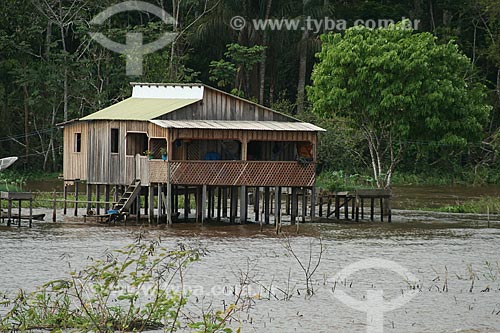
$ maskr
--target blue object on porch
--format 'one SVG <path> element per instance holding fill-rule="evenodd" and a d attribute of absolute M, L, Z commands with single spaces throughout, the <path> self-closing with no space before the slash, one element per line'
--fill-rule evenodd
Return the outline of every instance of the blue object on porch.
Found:
<path fill-rule="evenodd" d="M 221 160 L 221 155 L 219 153 L 215 152 L 209 152 L 205 154 L 204 160 Z"/>

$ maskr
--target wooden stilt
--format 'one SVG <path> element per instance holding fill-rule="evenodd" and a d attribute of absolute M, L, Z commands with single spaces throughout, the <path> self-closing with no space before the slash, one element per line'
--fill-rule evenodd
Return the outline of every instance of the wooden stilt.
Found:
<path fill-rule="evenodd" d="M 66 215 L 67 213 L 67 202 L 68 186 L 65 181 L 63 189 L 63 196 L 64 200 L 63 207 L 63 214 Z"/>
<path fill-rule="evenodd" d="M 238 203 L 238 194 L 237 187 L 233 186 L 230 189 L 230 221 L 231 223 L 235 223 L 237 215 Z"/>
<path fill-rule="evenodd" d="M 380 218 L 381 222 L 384 222 L 384 209 L 383 198 L 380 198 Z"/>
<path fill-rule="evenodd" d="M 172 224 L 172 205 L 173 201 L 172 190 L 172 185 L 169 181 L 166 186 L 167 186 L 167 199 L 166 197 L 167 203 L 166 211 L 167 219 L 167 224 L 170 225 Z"/>
<path fill-rule="evenodd" d="M 260 216 L 260 203 L 259 205 L 260 199 L 260 189 L 259 187 L 255 187 L 254 191 L 254 207 L 255 221 L 258 222 L 261 220 L 259 214 Z"/>
<path fill-rule="evenodd" d="M 52 221 L 55 222 L 56 222 L 56 215 L 57 203 L 57 199 L 56 192 L 54 189 L 53 194 L 53 208 Z M 30 213 L 30 217 L 31 219 L 31 215 Z"/>
<path fill-rule="evenodd" d="M 222 189 L 223 188 L 219 187 L 217 189 L 217 221 L 219 222 L 221 221 L 221 217 L 222 193 Z"/>
<path fill-rule="evenodd" d="M 161 221 L 162 217 L 162 196 L 163 190 L 162 185 L 160 182 L 158 185 L 157 205 L 158 212 L 157 215 L 157 224 L 159 225 Z"/>
<path fill-rule="evenodd" d="M 355 220 L 357 223 L 359 220 L 359 202 L 360 200 L 357 195 L 356 195 L 355 199 L 352 199 L 356 201 L 356 205 Z M 361 201 L 362 203 L 362 198 Z"/>
<path fill-rule="evenodd" d="M 8 199 L 8 203 L 7 218 L 8 216 L 7 222 L 7 226 L 10 226 L 12 221 L 12 200 L 10 199 Z"/>
<path fill-rule="evenodd" d="M 362 197 L 360 198 L 361 214 L 361 219 L 364 219 L 364 198 Z"/>
<path fill-rule="evenodd" d="M 328 202 L 327 200 L 327 218 L 330 217 L 331 213 L 331 208 L 332 200 L 331 195 L 328 195 L 327 198 Z"/>
<path fill-rule="evenodd" d="M 148 192 L 149 208 L 148 218 L 149 224 L 153 224 L 154 220 L 154 184 L 150 183 L 148 188 Z"/>
<path fill-rule="evenodd" d="M 374 221 L 374 197 L 371 197 L 370 200 L 371 201 L 370 204 L 371 204 L 370 211 L 370 217 L 371 221 Z"/>
<path fill-rule="evenodd" d="M 387 198 L 385 199 L 386 203 L 387 212 L 388 216 L 387 214 L 388 223 L 391 223 L 392 221 L 392 215 L 391 206 L 391 202 L 390 198 Z"/>
<path fill-rule="evenodd" d="M 179 214 L 179 186 L 175 185 L 173 188 L 173 192 L 174 192 L 173 196 L 174 200 L 174 212 L 177 217 Z"/>
<path fill-rule="evenodd" d="M 87 182 L 86 188 L 86 192 L 87 200 L 86 209 L 87 215 L 92 208 L 92 203 L 91 205 L 92 197 L 92 185 L 88 183 Z"/>
<path fill-rule="evenodd" d="M 225 187 L 223 189 L 223 197 L 222 201 L 223 205 L 222 210 L 223 217 L 226 218 L 228 217 L 227 213 L 228 207 L 228 202 L 227 204 L 228 198 L 228 189 L 229 188 Z"/>
<path fill-rule="evenodd" d="M 184 188 L 184 219 L 187 220 L 188 220 L 190 212 L 190 197 L 189 188 L 190 187 L 186 186 Z"/>
<path fill-rule="evenodd" d="M 211 215 L 210 213 L 211 218 L 214 218 L 215 216 L 215 203 L 216 189 L 217 188 L 213 187 L 211 189 Z"/>
<path fill-rule="evenodd" d="M 281 187 L 276 186 L 275 189 L 275 202 L 274 219 L 277 235 L 281 230 Z"/>
<path fill-rule="evenodd" d="M 21 215 L 22 201 L 20 200 L 18 200 L 18 227 L 21 227 Z"/>
<path fill-rule="evenodd" d="M 240 223 L 245 224 L 247 221 L 247 199 L 246 186 L 241 186 L 240 189 Z"/>
<path fill-rule="evenodd" d="M 136 222 L 138 223 L 140 222 L 141 214 L 141 195 L 139 194 L 136 199 Z"/>
<path fill-rule="evenodd" d="M 290 208 L 291 201 L 290 198 L 291 196 L 289 192 L 287 190 L 287 193 L 285 195 L 285 215 L 291 215 Z"/>
<path fill-rule="evenodd" d="M 264 189 L 264 220 L 265 224 L 270 224 L 270 188 L 266 186 Z"/>
<path fill-rule="evenodd" d="M 207 185 L 203 185 L 202 187 L 201 204 L 201 222 L 202 224 L 205 222 L 207 215 L 206 207 L 207 201 Z"/>
<path fill-rule="evenodd" d="M 110 208 L 110 203 L 109 205 L 110 197 L 110 185 L 108 184 L 106 184 L 104 190 L 105 202 L 105 213 L 107 213 Z M 147 202 L 146 205 L 145 207 L 147 207 Z"/>
<path fill-rule="evenodd" d="M 32 228 L 33 214 L 33 200 L 31 197 L 29 200 L 29 228 Z"/>
<path fill-rule="evenodd" d="M 101 189 L 99 184 L 97 184 L 96 187 L 96 202 L 97 200 L 96 209 L 96 214 L 99 215 L 101 214 L 101 209 L 100 198 L 101 200 L 100 193 L 101 195 L 100 191 Z"/>
<path fill-rule="evenodd" d="M 116 185 L 114 187 L 113 201 L 114 203 L 118 202 L 119 198 L 119 187 L 120 186 Z"/>
<path fill-rule="evenodd" d="M 308 189 L 304 188 L 302 190 L 303 195 L 302 198 L 302 222 L 305 223 L 307 212 L 307 190 Z"/>
<path fill-rule="evenodd" d="M 349 205 L 348 198 L 349 200 L 347 193 L 346 193 L 344 197 L 344 216 L 345 220 L 348 220 L 349 218 Z"/>
<path fill-rule="evenodd" d="M 320 192 L 320 194 L 318 200 L 319 207 L 318 208 L 318 213 L 319 217 L 322 217 L 323 215 L 323 197 Z"/>
<path fill-rule="evenodd" d="M 296 222 L 296 218 L 298 214 L 298 188 L 296 187 L 292 187 L 291 194 L 291 224 L 295 224 Z"/>
<path fill-rule="evenodd" d="M 75 195 L 74 212 L 74 216 L 77 216 L 78 214 L 78 205 L 79 187 L 79 182 L 76 180 L 74 184 L 75 188 Z"/>
<path fill-rule="evenodd" d="M 201 224 L 203 215 L 202 214 L 202 203 L 201 205 L 202 199 L 202 187 L 198 186 L 196 188 L 196 198 L 195 196 L 196 204 L 196 222 Z"/>
<path fill-rule="evenodd" d="M 144 195 L 144 215 L 148 216 L 149 214 L 149 187 L 148 187 L 145 192 Z"/>
<path fill-rule="evenodd" d="M 336 192 L 335 197 L 335 216 L 338 221 L 340 218 L 340 198 L 338 194 Z"/>
<path fill-rule="evenodd" d="M 317 188 L 313 187 L 311 189 L 311 222 L 316 216 L 316 189 Z"/>
<path fill-rule="evenodd" d="M 352 207 L 351 212 L 351 219 L 354 220 L 355 218 L 355 216 L 356 212 L 355 212 L 357 205 L 356 197 L 353 195 L 350 196 L 352 201 L 351 206 Z"/>

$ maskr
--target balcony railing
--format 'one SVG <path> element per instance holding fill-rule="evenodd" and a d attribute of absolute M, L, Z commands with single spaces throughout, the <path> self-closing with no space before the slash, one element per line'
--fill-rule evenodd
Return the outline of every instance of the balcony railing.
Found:
<path fill-rule="evenodd" d="M 315 163 L 300 163 L 296 161 L 177 161 L 167 162 L 159 160 L 149 160 L 149 183 L 167 183 L 169 178 L 171 184 L 194 185 L 227 186 L 271 186 L 310 187 L 314 185 L 315 179 Z M 146 170 L 142 169 L 141 174 Z"/>

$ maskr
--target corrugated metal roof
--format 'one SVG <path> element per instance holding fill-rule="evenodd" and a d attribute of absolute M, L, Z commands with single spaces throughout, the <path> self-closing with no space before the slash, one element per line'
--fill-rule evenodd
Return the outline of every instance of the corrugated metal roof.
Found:
<path fill-rule="evenodd" d="M 267 121 L 232 121 L 210 120 L 151 120 L 151 122 L 164 128 L 191 129 L 202 129 L 225 130 L 247 130 L 270 131 L 299 131 L 320 132 L 327 131 L 313 124 L 302 122 L 289 122 Z"/>
<path fill-rule="evenodd" d="M 134 120 L 145 121 L 153 119 L 165 114 L 176 110 L 196 102 L 201 99 L 185 99 L 135 98 L 129 98 L 80 119 L 81 120 Z"/>

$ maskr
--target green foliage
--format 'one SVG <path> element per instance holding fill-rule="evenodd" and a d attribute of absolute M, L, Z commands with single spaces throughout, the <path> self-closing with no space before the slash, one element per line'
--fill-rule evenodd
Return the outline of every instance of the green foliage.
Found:
<path fill-rule="evenodd" d="M 318 177 L 317 182 L 317 186 L 322 189 L 332 192 L 345 191 L 349 191 L 362 188 L 370 188 L 374 187 L 374 179 L 369 176 L 365 176 L 358 174 L 347 174 L 341 170 L 339 171 L 326 171 L 321 173 Z"/>
<path fill-rule="evenodd" d="M 491 108 L 485 101 L 486 92 L 483 86 L 469 78 L 471 67 L 469 59 L 459 51 L 456 45 L 451 42 L 443 45 L 437 44 L 434 36 L 429 33 L 417 33 L 405 27 L 404 22 L 386 29 L 351 28 L 344 34 L 329 34 L 322 36 L 323 44 L 322 51 L 317 55 L 320 61 L 315 67 L 312 75 L 313 85 L 308 89 L 309 99 L 313 104 L 315 112 L 324 117 L 336 119 L 340 117 L 348 121 L 349 126 L 363 134 L 366 141 L 375 178 L 379 186 L 390 186 L 390 178 L 404 151 L 412 141 L 428 141 L 427 149 L 448 146 L 450 151 L 464 148 L 468 142 L 480 140 L 483 126 Z"/>
<path fill-rule="evenodd" d="M 225 87 L 231 84 L 235 79 L 237 71 L 236 66 L 232 63 L 222 59 L 218 61 L 212 61 L 210 64 L 210 68 L 209 72 L 211 76 L 209 81 L 216 82 L 217 86 L 221 87 Z"/>
<path fill-rule="evenodd" d="M 438 208 L 431 209 L 437 211 L 451 213 L 463 213 L 486 214 L 486 213 L 493 214 L 500 214 L 500 199 L 495 197 L 484 197 L 479 199 L 460 202 L 458 202 L 454 205 L 449 205 Z"/>
<path fill-rule="evenodd" d="M 179 279 L 182 284 L 182 272 L 193 262 L 197 261 L 205 252 L 199 249 L 187 249 L 183 246 L 173 251 L 160 247 L 157 241 L 143 241 L 140 236 L 137 241 L 123 249 L 108 253 L 105 259 L 94 259 L 92 264 L 77 272 L 71 272 L 68 278 L 50 281 L 31 294 L 22 291 L 14 298 L 4 298 L 1 304 L 8 307 L 8 313 L 0 319 L 0 330 L 5 331 L 17 330 L 26 331 L 35 329 L 54 330 L 59 331 L 68 329 L 82 331 L 108 332 L 121 331 L 139 331 L 162 328 L 166 331 L 175 331 L 180 324 L 180 310 L 186 304 L 187 298 L 183 291 L 168 291 L 171 282 Z"/>

